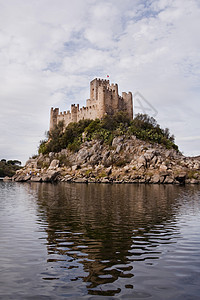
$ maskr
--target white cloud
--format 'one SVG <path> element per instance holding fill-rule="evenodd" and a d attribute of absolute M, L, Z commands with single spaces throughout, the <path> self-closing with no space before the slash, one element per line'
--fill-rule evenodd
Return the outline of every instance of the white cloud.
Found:
<path fill-rule="evenodd" d="M 140 91 L 149 102 L 155 106 L 159 113 L 157 117 L 161 126 L 168 127 L 177 136 L 177 140 L 187 153 L 194 153 L 200 145 L 199 140 L 187 142 L 180 139 L 189 136 L 198 136 L 199 129 L 198 112 L 200 108 L 199 100 L 200 88 L 199 84 L 200 70 L 200 38 L 199 34 L 200 18 L 200 7 L 197 0 L 179 0 L 171 1 L 167 0 L 139 1 L 124 0 L 108 1 L 89 0 L 85 1 L 53 0 L 34 1 L 18 0 L 0 0 L 0 102 L 1 106 L 0 115 L 0 125 L 2 129 L 0 144 L 0 156 L 11 159 L 20 158 L 25 161 L 32 153 L 36 152 L 38 143 L 49 124 L 49 111 L 51 106 L 59 106 L 61 110 L 69 109 L 71 103 L 80 102 L 81 106 L 89 96 L 89 81 L 96 77 L 104 77 L 109 73 L 111 81 L 118 83 L 120 90 Z"/>

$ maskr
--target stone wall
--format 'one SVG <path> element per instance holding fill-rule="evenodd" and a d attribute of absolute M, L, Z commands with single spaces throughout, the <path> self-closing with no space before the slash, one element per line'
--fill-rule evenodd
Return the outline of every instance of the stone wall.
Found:
<path fill-rule="evenodd" d="M 130 91 L 129 93 L 123 92 L 121 97 L 118 93 L 118 84 L 111 84 L 110 86 L 109 80 L 98 79 L 96 78 L 90 82 L 90 98 L 86 102 L 86 107 L 79 108 L 79 104 L 76 105 L 74 104 L 71 105 L 71 111 L 59 112 L 59 108 L 54 108 L 56 109 L 51 108 L 50 121 L 50 130 L 52 130 L 56 124 L 60 121 L 64 121 L 65 128 L 70 122 L 77 122 L 83 119 L 94 119 L 98 118 L 101 119 L 105 114 L 112 115 L 119 111 L 123 111 L 127 113 L 130 119 L 134 118 L 133 117 L 133 109 L 132 94 Z"/>

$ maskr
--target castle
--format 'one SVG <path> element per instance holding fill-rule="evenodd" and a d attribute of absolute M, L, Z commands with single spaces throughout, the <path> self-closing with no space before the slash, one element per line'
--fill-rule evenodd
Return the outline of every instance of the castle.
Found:
<path fill-rule="evenodd" d="M 59 112 L 59 108 L 51 108 L 50 117 L 50 132 L 55 126 L 60 121 L 64 121 L 65 128 L 70 122 L 77 122 L 84 119 L 97 119 L 95 118 L 101 119 L 104 115 L 109 114 L 107 115 L 112 115 L 116 112 L 122 111 L 127 113 L 128 116 L 131 120 L 133 117 L 133 109 L 132 92 L 125 93 L 127 92 L 122 92 L 122 96 L 119 96 L 118 91 L 118 84 L 111 84 L 110 86 L 109 80 L 98 79 L 96 78 L 90 82 L 90 98 L 86 102 L 86 107 L 79 108 L 79 104 L 76 105 L 74 104 L 71 105 L 71 112 L 69 111 Z"/>

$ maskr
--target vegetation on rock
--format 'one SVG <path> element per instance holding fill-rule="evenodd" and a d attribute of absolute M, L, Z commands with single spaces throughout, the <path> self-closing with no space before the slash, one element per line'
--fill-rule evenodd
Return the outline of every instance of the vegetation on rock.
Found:
<path fill-rule="evenodd" d="M 174 136 L 169 134 L 169 128 L 162 129 L 155 119 L 145 114 L 139 114 L 132 120 L 129 119 L 126 114 L 122 112 L 119 112 L 112 116 L 106 115 L 100 120 L 99 119 L 91 120 L 81 120 L 76 123 L 71 123 L 64 129 L 64 122 L 59 122 L 55 128 L 48 133 L 48 139 L 46 140 L 40 141 L 39 150 L 38 149 L 39 154 L 47 154 L 51 152 L 58 152 L 66 148 L 75 152 L 79 150 L 81 144 L 85 141 L 90 141 L 94 139 L 100 140 L 106 144 L 111 145 L 112 141 L 115 136 L 126 135 L 127 137 L 133 135 L 139 139 L 153 143 L 157 143 L 162 145 L 169 149 L 174 148 L 172 149 L 178 150 L 178 146 L 174 142 Z"/>

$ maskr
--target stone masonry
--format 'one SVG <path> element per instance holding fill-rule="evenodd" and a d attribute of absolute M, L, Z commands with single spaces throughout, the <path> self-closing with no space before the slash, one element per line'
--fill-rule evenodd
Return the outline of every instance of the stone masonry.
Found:
<path fill-rule="evenodd" d="M 127 113 L 127 114 L 131 120 L 133 117 L 133 109 L 132 92 L 125 93 L 127 92 L 122 92 L 122 96 L 119 96 L 118 91 L 118 84 L 111 84 L 110 86 L 109 80 L 98 79 L 96 78 L 90 82 L 90 98 L 86 102 L 86 107 L 79 108 L 79 104 L 76 105 L 74 104 L 71 105 L 71 111 L 65 111 L 59 113 L 59 108 L 51 108 L 50 119 L 50 132 L 59 121 L 64 121 L 65 128 L 70 122 L 77 122 L 84 119 L 95 119 L 97 118 L 101 119 L 104 115 L 109 114 L 107 115 L 112 115 L 116 112 L 122 111 Z"/>

